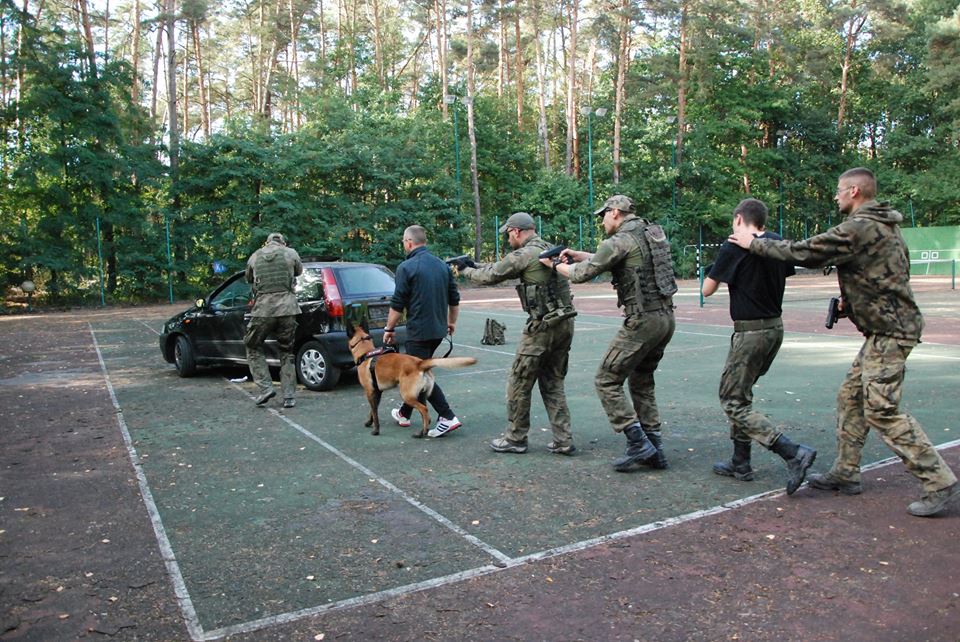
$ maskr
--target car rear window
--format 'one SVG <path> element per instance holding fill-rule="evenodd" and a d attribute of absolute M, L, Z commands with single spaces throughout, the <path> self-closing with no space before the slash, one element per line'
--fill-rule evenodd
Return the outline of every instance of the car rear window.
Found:
<path fill-rule="evenodd" d="M 392 295 L 395 287 L 393 275 L 384 267 L 371 265 L 361 265 L 359 266 L 351 266 L 335 267 L 338 285 L 342 295 L 348 298 L 361 298 L 376 295 Z"/>

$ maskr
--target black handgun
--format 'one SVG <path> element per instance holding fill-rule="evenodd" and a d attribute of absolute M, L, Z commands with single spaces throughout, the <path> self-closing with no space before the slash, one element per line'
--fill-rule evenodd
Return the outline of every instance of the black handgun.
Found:
<path fill-rule="evenodd" d="M 559 255 L 568 248 L 564 245 L 556 245 L 538 254 L 540 259 L 551 259 L 554 265 L 555 265 L 561 262 L 567 263 L 571 263 L 570 259 L 565 260 Z"/>
<path fill-rule="evenodd" d="M 476 266 L 475 262 L 471 259 L 469 255 L 462 255 L 446 259 L 445 262 L 452 267 L 456 268 L 458 271 L 468 267 L 475 268 Z"/>
<path fill-rule="evenodd" d="M 828 309 L 825 324 L 826 329 L 832 329 L 832 328 L 838 319 L 845 315 L 841 313 L 840 306 L 840 298 L 836 297 L 831 297 L 828 305 Z"/>

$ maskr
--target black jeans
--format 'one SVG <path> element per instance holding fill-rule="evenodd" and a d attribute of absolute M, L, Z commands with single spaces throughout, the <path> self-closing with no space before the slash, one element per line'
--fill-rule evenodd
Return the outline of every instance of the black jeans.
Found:
<path fill-rule="evenodd" d="M 443 338 L 428 340 L 408 340 L 405 344 L 405 353 L 422 359 L 427 359 L 432 357 L 437 347 L 442 343 Z M 428 401 L 438 415 L 445 419 L 453 419 L 454 415 L 439 384 L 435 383 L 432 392 L 428 397 Z M 405 417 L 410 417 L 413 409 L 409 404 L 403 404 L 400 409 L 400 413 Z"/>

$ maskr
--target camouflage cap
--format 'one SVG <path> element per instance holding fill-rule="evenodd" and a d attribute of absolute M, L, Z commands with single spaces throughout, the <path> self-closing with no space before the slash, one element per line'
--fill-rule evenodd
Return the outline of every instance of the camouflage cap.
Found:
<path fill-rule="evenodd" d="M 266 242 L 269 243 L 273 242 L 281 244 L 286 246 L 286 241 L 284 236 L 280 233 L 270 233 L 267 237 Z"/>
<path fill-rule="evenodd" d="M 499 228 L 499 232 L 502 233 L 506 232 L 508 228 L 513 228 L 523 230 L 528 230 L 536 229 L 535 221 L 531 215 L 525 212 L 516 212 L 509 217 L 505 223 Z"/>
<path fill-rule="evenodd" d="M 634 213 L 634 205 L 632 199 L 624 195 L 618 195 L 620 194 L 609 197 L 605 202 L 603 206 L 595 211 L 594 215 L 599 216 L 603 216 L 606 211 L 615 209 L 625 213 Z"/>

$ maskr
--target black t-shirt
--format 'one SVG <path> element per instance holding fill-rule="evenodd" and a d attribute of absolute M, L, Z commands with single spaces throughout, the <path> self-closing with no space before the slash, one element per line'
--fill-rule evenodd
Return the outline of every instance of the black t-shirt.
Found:
<path fill-rule="evenodd" d="M 793 265 L 777 260 L 758 256 L 727 241 L 721 247 L 708 276 L 716 281 L 727 283 L 730 295 L 730 313 L 733 320 L 752 320 L 780 317 L 782 310 L 782 303 L 786 277 L 796 274 Z M 780 235 L 770 232 L 766 232 L 757 238 L 781 240 Z"/>

